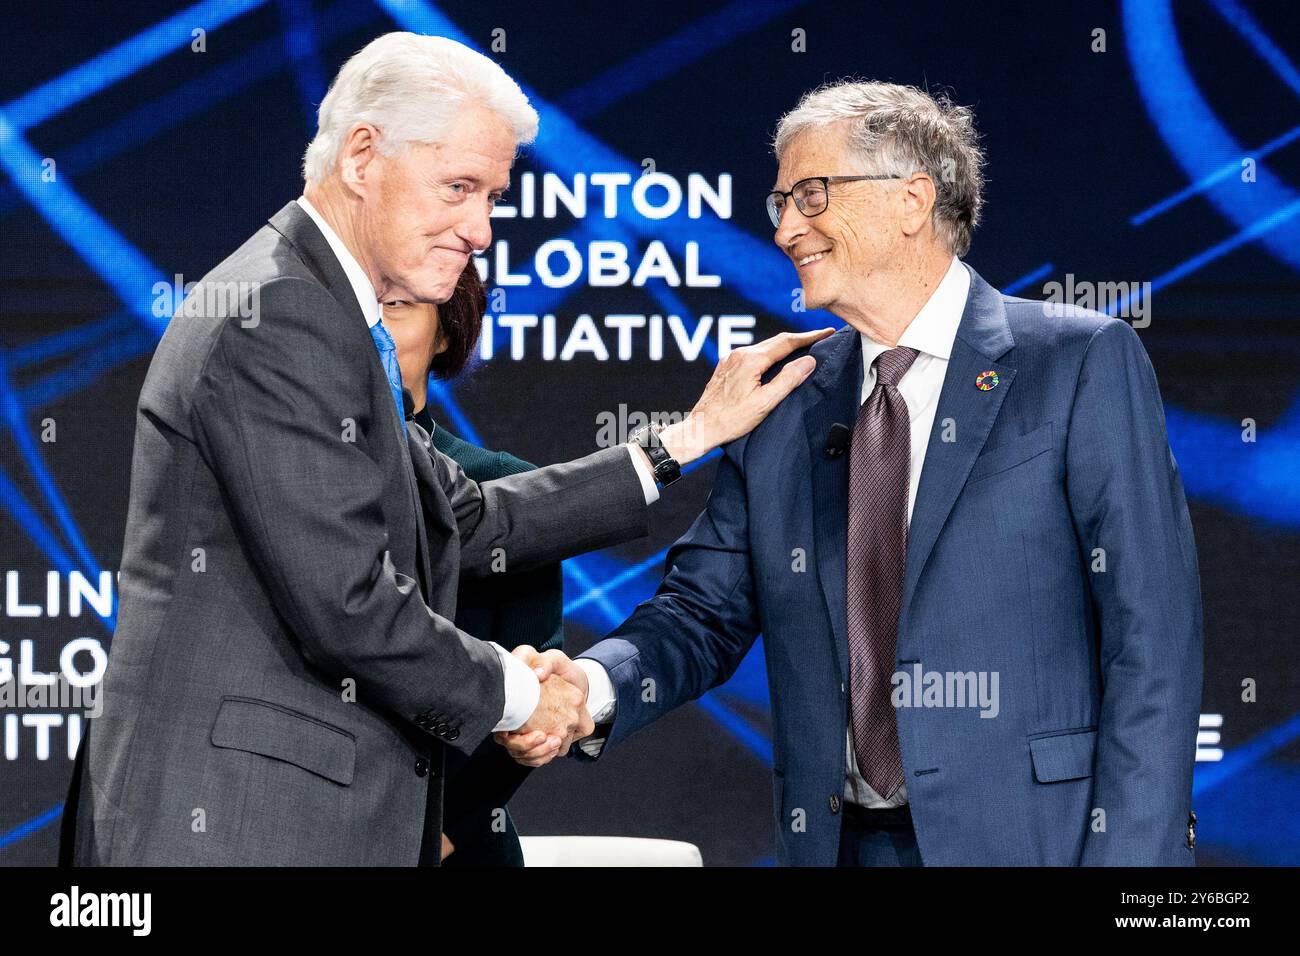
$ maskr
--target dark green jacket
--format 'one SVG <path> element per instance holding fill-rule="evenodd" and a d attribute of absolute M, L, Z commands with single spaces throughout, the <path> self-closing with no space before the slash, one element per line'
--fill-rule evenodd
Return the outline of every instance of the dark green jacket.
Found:
<path fill-rule="evenodd" d="M 530 772 L 516 763 L 489 736 L 470 757 L 448 748 L 446 755 L 447 778 L 444 799 L 444 831 L 455 847 L 445 866 L 523 866 L 523 858 L 516 829 L 505 805 Z M 557 563 L 527 572 L 497 574 L 485 580 L 463 580 L 459 589 L 455 625 L 477 638 L 496 642 L 508 650 L 525 643 L 541 650 L 563 647 L 563 583 L 561 567 Z M 530 470 L 536 467 L 504 452 L 492 452 L 462 440 L 431 420 L 427 407 L 414 417 L 431 434 L 434 447 L 457 462 L 471 479 L 480 482 Z"/>

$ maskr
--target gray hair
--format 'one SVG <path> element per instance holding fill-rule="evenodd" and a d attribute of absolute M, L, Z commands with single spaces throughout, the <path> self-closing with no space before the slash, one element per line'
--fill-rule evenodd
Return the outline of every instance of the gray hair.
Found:
<path fill-rule="evenodd" d="M 318 132 L 305 151 L 302 174 L 308 183 L 318 183 L 333 171 L 346 133 L 358 122 L 370 122 L 381 132 L 377 146 L 386 155 L 393 155 L 410 143 L 439 143 L 464 107 L 477 104 L 489 109 L 511 125 L 517 146 L 531 143 L 536 137 L 539 118 L 516 82 L 495 62 L 451 39 L 397 31 L 376 38 L 349 59 L 339 71 L 318 109 Z"/>
<path fill-rule="evenodd" d="M 970 108 L 954 105 L 946 95 L 934 96 L 915 87 L 872 81 L 840 81 L 806 93 L 794 109 L 781 118 L 773 141 L 778 160 L 793 138 L 805 129 L 844 124 L 850 148 L 858 153 L 873 173 L 891 173 L 905 177 L 922 170 L 932 178 L 937 192 L 932 218 L 936 236 L 953 255 L 962 256 L 967 252 L 982 209 L 983 157 Z M 831 170 L 826 175 L 840 175 L 843 171 Z"/>

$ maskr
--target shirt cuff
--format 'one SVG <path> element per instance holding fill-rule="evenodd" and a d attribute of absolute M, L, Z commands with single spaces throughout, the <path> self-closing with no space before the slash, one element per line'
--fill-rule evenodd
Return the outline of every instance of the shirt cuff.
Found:
<path fill-rule="evenodd" d="M 640 479 L 645 500 L 647 505 L 653 504 L 659 497 L 658 487 L 652 470 L 642 451 L 631 442 L 624 445 L 631 456 L 635 468 Z"/>
<path fill-rule="evenodd" d="M 607 671 L 599 662 L 588 658 L 578 658 L 573 661 L 587 674 L 589 687 L 587 701 L 588 712 L 595 724 L 605 723 L 613 719 L 616 708 L 616 697 L 612 682 Z"/>
<path fill-rule="evenodd" d="M 494 728 L 492 732 L 513 731 L 524 725 L 536 709 L 540 700 L 540 686 L 536 673 L 525 663 L 494 642 L 488 642 L 497 652 L 501 660 L 504 678 L 505 702 L 501 719 Z"/>

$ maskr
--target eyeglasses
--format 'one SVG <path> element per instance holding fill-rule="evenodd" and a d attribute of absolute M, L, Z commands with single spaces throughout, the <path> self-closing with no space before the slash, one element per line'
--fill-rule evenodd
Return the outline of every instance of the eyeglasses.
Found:
<path fill-rule="evenodd" d="M 828 184 L 833 183 L 859 181 L 900 180 L 908 177 L 886 174 L 872 175 L 819 177 L 809 177 L 798 182 L 788 191 L 773 190 L 766 198 L 766 207 L 773 226 L 779 228 L 787 197 L 792 198 L 798 211 L 806 217 L 814 217 L 825 211 L 829 203 Z"/>

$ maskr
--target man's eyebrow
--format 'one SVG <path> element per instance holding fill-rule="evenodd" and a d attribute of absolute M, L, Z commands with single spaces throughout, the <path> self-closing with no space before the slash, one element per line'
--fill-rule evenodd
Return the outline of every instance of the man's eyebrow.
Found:
<path fill-rule="evenodd" d="M 464 182 L 470 184 L 475 191 L 485 188 L 487 182 L 480 174 L 467 173 L 452 173 L 436 179 L 437 184 L 446 184 L 456 182 Z M 508 176 L 503 185 L 488 187 L 490 192 L 503 194 L 510 188 L 511 182 Z"/>
<path fill-rule="evenodd" d="M 816 178 L 796 175 L 793 174 L 789 177 L 792 184 L 792 186 L 809 178 Z M 772 191 L 780 191 L 779 180 L 772 185 Z"/>
<path fill-rule="evenodd" d="M 462 181 L 467 182 L 476 187 L 480 188 L 485 186 L 486 182 L 484 178 L 478 175 L 469 173 L 465 174 L 448 176 L 445 181 Z M 498 192 L 503 192 L 509 189 L 511 183 L 508 177 L 503 184 L 492 187 L 490 187 L 491 191 Z"/>

